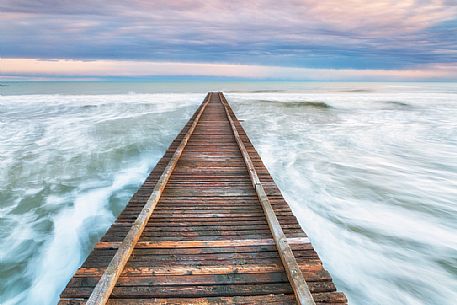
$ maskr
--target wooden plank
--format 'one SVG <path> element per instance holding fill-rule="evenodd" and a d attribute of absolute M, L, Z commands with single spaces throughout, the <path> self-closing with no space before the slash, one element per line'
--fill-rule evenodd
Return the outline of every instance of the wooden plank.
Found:
<path fill-rule="evenodd" d="M 116 286 L 112 292 L 112 298 L 162 298 L 172 295 L 177 298 L 207 297 L 226 296 L 236 295 L 243 296 L 269 294 L 273 291 L 278 294 L 289 294 L 293 292 L 288 282 L 286 283 L 263 283 L 262 285 L 254 284 L 238 284 L 234 285 L 230 284 L 220 285 L 179 285 L 157 286 Z M 87 298 L 92 291 L 92 287 L 79 287 L 77 288 L 71 288 L 67 289 L 63 297 Z"/>
<path fill-rule="evenodd" d="M 267 304 L 274 305 L 290 305 L 295 304 L 294 295 L 280 295 L 243 296 L 218 297 L 206 298 L 162 298 L 140 299 L 113 299 L 108 302 L 109 305 L 216 305 L 244 305 L 248 304 L 253 305 L 263 305 Z M 81 305 L 85 304 L 85 300 L 83 299 L 76 300 L 72 299 L 62 299 L 59 303 L 59 305 Z"/>
<path fill-rule="evenodd" d="M 87 305 L 102 305 L 106 303 L 116 283 L 117 279 L 120 275 L 130 256 L 154 209 L 157 204 L 166 184 L 182 153 L 188 141 L 211 97 L 211 93 L 209 93 L 201 107 L 200 110 L 186 135 L 183 139 L 163 172 L 146 204 L 123 241 L 119 246 L 117 251 L 98 283 L 92 292 L 87 302 Z"/>
<path fill-rule="evenodd" d="M 166 275 L 150 277 L 145 276 L 131 277 L 119 277 L 117 284 L 120 286 L 155 286 L 178 285 L 189 285 L 190 282 L 193 285 L 209 285 L 240 284 L 284 283 L 288 282 L 287 275 L 283 272 L 272 272 L 270 273 L 233 273 L 222 277 L 218 275 L 194 275 Z M 69 284 L 70 287 L 94 287 L 99 280 L 96 278 L 73 278 Z"/>
<path fill-rule="evenodd" d="M 199 267 L 185 267 L 181 266 L 175 267 L 157 267 L 153 268 L 149 267 L 129 268 L 125 268 L 121 276 L 122 277 L 128 278 L 134 281 L 137 277 L 174 276 L 216 274 L 214 275 L 229 276 L 233 274 L 260 273 L 266 273 L 285 272 L 282 263 L 276 264 L 261 265 L 255 264 L 233 265 L 229 265 L 222 267 L 219 265 Z M 331 278 L 327 271 L 326 272 L 318 261 L 313 264 L 309 263 L 300 263 L 300 267 L 304 276 L 309 282 L 316 281 L 331 281 Z M 85 267 L 78 269 L 73 278 L 74 279 L 80 278 L 86 281 L 91 278 L 100 278 L 106 268 L 83 268 Z"/>
<path fill-rule="evenodd" d="M 235 273 L 262 273 L 279 272 L 284 271 L 284 267 L 280 260 L 276 261 L 278 262 L 265 264 L 256 264 L 220 265 L 221 264 L 202 266 L 185 266 L 175 265 L 155 267 L 127 267 L 122 270 L 122 275 L 133 277 L 137 276 L 168 275 L 178 275 L 201 274 L 222 274 L 220 275 Z M 89 268 L 80 268 L 75 274 L 76 277 L 101 276 L 106 268 Z M 317 272 L 322 270 L 322 264 L 318 261 L 309 261 L 298 264 L 300 268 L 305 269 L 309 272 Z"/>
<path fill-rule="evenodd" d="M 253 246 L 276 245 L 276 242 L 272 239 L 245 239 L 241 240 L 232 240 L 210 241 L 169 241 L 147 242 L 137 242 L 136 248 L 198 248 L 205 247 L 203 248 L 220 247 L 230 247 Z M 117 248 L 122 244 L 119 242 L 100 242 L 96 244 L 96 249 Z M 301 244 L 310 242 L 307 237 L 299 237 L 297 238 L 292 238 L 286 239 L 289 244 Z"/>
<path fill-rule="evenodd" d="M 283 271 L 284 268 L 280 259 L 259 259 L 256 261 L 244 261 L 232 262 L 228 261 L 224 265 L 217 261 L 211 261 L 199 263 L 194 265 L 190 263 L 186 265 L 169 262 L 169 264 L 158 264 L 154 266 L 142 264 L 138 264 L 134 262 L 129 266 L 128 264 L 122 272 L 122 276 L 135 276 L 158 275 L 174 274 L 174 275 L 197 274 L 218 274 L 241 273 L 274 272 Z M 299 266 L 303 272 L 319 272 L 324 270 L 322 264 L 318 258 L 311 259 L 307 258 L 305 259 L 300 259 Z M 94 267 L 90 266 L 86 267 L 82 266 L 75 274 L 75 276 L 91 276 L 101 276 L 106 268 L 102 266 L 98 267 Z"/>

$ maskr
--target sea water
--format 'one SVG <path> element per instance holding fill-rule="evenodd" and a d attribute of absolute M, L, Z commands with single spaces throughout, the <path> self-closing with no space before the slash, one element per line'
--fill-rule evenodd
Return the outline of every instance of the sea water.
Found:
<path fill-rule="evenodd" d="M 252 82 L 8 82 L 0 88 L 0 304 L 56 304 L 60 293 L 77 268 L 82 264 L 96 242 L 106 231 L 202 100 L 208 90 L 223 90 L 255 146 L 334 279 L 339 290 L 345 292 L 351 304 L 456 304 L 457 296 L 457 85 L 450 83 L 298 83 Z"/>

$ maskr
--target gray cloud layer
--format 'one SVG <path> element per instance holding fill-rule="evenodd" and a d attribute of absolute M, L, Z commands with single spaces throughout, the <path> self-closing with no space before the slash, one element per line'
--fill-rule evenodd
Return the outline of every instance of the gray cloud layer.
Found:
<path fill-rule="evenodd" d="M 4 57 L 27 58 L 122 59 L 242 63 L 322 68 L 407 68 L 425 64 L 457 62 L 457 7 L 454 1 L 438 0 L 374 0 L 369 2 L 364 0 L 339 0 L 243 1 L 179 0 L 161 1 L 54 1 L 0 0 L 0 55 Z"/>

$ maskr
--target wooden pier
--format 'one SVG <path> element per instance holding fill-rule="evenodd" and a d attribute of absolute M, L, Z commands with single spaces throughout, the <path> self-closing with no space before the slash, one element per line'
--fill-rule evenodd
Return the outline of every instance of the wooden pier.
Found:
<path fill-rule="evenodd" d="M 173 142 L 144 183 L 130 200 L 127 206 L 70 281 L 61 295 L 60 304 L 110 304 L 114 305 L 147 304 L 275 304 L 279 305 L 294 304 L 347 304 L 344 293 L 337 292 L 332 280 L 267 170 L 222 93 L 209 93 L 201 105 Z"/>

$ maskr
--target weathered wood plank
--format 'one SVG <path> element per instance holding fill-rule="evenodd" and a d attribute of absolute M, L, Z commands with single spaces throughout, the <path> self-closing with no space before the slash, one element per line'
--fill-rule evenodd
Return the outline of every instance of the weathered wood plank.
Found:
<path fill-rule="evenodd" d="M 132 267 L 124 268 L 122 272 L 122 276 L 128 276 L 132 277 L 136 276 L 171 275 L 207 274 L 219 274 L 221 275 L 235 273 L 260 273 L 281 272 L 285 270 L 280 260 L 279 260 L 274 263 L 264 264 L 249 264 L 229 265 L 225 265 L 191 266 L 183 266 L 175 265 L 155 267 Z M 88 276 L 92 277 L 97 276 L 101 276 L 106 268 L 81 268 L 75 273 L 75 277 L 84 277 Z M 318 261 L 313 262 L 309 261 L 298 264 L 300 268 L 307 272 L 317 272 L 322 270 L 322 264 Z"/>
<path fill-rule="evenodd" d="M 267 304 L 274 305 L 290 305 L 295 304 L 294 295 L 265 295 L 263 296 L 238 296 L 224 297 L 202 298 L 170 298 L 134 299 L 113 299 L 108 302 L 109 305 L 215 305 L 213 304 L 222 305 L 244 305 L 248 304 L 253 305 L 263 305 Z M 59 305 L 81 305 L 85 304 L 85 299 L 77 300 L 71 300 L 62 299 L 59 303 Z"/>
<path fill-rule="evenodd" d="M 244 239 L 242 240 L 233 240 L 211 241 L 171 241 L 149 242 L 139 242 L 136 244 L 136 248 L 194 248 L 203 247 L 207 248 L 216 247 L 230 247 L 251 246 L 277 245 L 273 239 Z M 120 246 L 120 242 L 100 242 L 96 244 L 96 248 L 100 249 L 105 248 L 116 248 Z M 288 239 L 288 244 L 294 244 L 309 243 L 309 239 L 306 237 L 301 237 L 297 238 L 292 238 Z"/>

